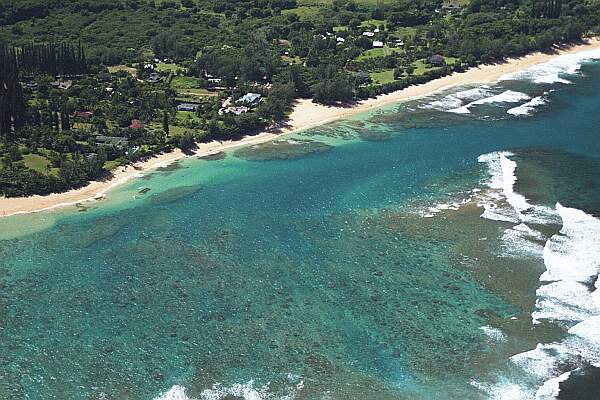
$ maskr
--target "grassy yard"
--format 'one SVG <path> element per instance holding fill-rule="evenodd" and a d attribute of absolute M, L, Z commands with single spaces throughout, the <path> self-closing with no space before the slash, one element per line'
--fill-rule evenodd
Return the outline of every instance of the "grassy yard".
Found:
<path fill-rule="evenodd" d="M 412 38 L 414 37 L 416 32 L 416 28 L 414 27 L 398 27 L 392 32 L 394 35 L 399 37 L 404 40 L 408 38 Z"/>
<path fill-rule="evenodd" d="M 111 171 L 119 167 L 120 166 L 120 162 L 117 160 L 113 160 L 111 161 L 106 161 L 104 165 L 104 169 Z"/>
<path fill-rule="evenodd" d="M 46 158 L 40 155 L 36 154 L 28 154 L 23 156 L 23 160 L 27 168 L 43 173 L 47 173 L 47 168 L 50 164 L 50 161 Z"/>
<path fill-rule="evenodd" d="M 389 83 L 394 81 L 394 70 L 392 69 L 388 69 L 390 70 L 386 70 L 375 72 L 370 73 L 370 75 L 372 79 L 374 84 L 379 85 Z"/>
<path fill-rule="evenodd" d="M 164 72 L 165 73 L 176 73 L 178 69 L 183 69 L 183 68 L 173 63 L 160 63 L 156 65 L 156 71 L 160 73 Z"/>
<path fill-rule="evenodd" d="M 37 172 L 44 174 L 57 175 L 59 171 L 58 168 L 48 168 L 51 166 L 51 162 L 45 157 L 41 155 L 35 154 L 27 154 L 23 156 L 23 161 L 26 167 Z"/>
<path fill-rule="evenodd" d="M 197 78 L 184 76 L 175 76 L 171 82 L 171 86 L 176 89 L 195 89 L 199 88 L 199 82 Z"/>
<path fill-rule="evenodd" d="M 385 46 L 382 48 L 376 48 L 367 50 L 357 57 L 357 61 L 361 61 L 369 58 L 382 57 L 393 54 L 398 53 L 402 53 L 404 49 L 400 48 L 392 48 Z"/>
<path fill-rule="evenodd" d="M 298 64 L 302 63 L 302 62 L 301 58 L 297 56 L 295 57 L 291 57 L 284 55 L 283 54 L 282 59 L 286 64 L 294 63 L 292 64 Z"/>
<path fill-rule="evenodd" d="M 360 27 L 365 28 L 369 27 L 374 26 L 377 28 L 378 28 L 383 25 L 385 26 L 385 20 L 369 19 L 368 20 L 362 21 L 360 25 Z"/>
<path fill-rule="evenodd" d="M 122 71 L 126 72 L 135 77 L 137 73 L 136 68 L 125 66 L 127 65 L 117 65 L 115 66 L 109 66 L 108 69 L 110 73 L 114 73 Z"/>
<path fill-rule="evenodd" d="M 201 122 L 201 120 L 197 115 L 195 112 L 187 111 L 177 111 L 176 118 L 176 124 L 180 124 L 187 120 L 195 121 L 197 122 Z"/>
<path fill-rule="evenodd" d="M 205 89 L 182 89 L 177 91 L 176 100 L 183 102 L 198 102 L 202 100 L 210 97 L 214 97 L 218 96 L 218 92 L 212 92 Z"/>
<path fill-rule="evenodd" d="M 296 14 L 301 19 L 305 20 L 309 20 L 315 18 L 320 12 L 321 6 L 301 6 L 293 9 L 287 9 L 282 11 L 282 14 L 286 15 L 289 14 Z"/>

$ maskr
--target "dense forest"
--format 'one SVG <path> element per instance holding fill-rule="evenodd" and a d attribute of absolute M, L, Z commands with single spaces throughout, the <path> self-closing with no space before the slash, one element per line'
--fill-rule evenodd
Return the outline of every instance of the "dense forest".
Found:
<path fill-rule="evenodd" d="M 295 98 L 302 97 L 329 104 L 370 97 L 434 79 L 473 66 L 535 51 L 550 51 L 556 44 L 571 43 L 600 32 L 600 0 L 87 0 L 0 0 L 0 195 L 18 196 L 67 190 L 107 174 L 116 167 L 176 147 L 189 149 L 198 141 L 231 139 L 246 135 L 285 118 Z"/>

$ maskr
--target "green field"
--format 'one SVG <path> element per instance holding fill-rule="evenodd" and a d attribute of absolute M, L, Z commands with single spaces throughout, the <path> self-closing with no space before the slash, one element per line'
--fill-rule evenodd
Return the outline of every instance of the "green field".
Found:
<path fill-rule="evenodd" d="M 370 74 L 373 81 L 373 84 L 380 85 L 392 82 L 395 80 L 394 77 L 394 73 L 393 69 L 388 69 L 390 70 L 386 70 L 375 72 L 373 72 Z"/>
<path fill-rule="evenodd" d="M 375 48 L 367 50 L 357 57 L 357 61 L 362 61 L 366 59 L 378 57 L 383 57 L 389 55 L 405 52 L 402 48 L 392 48 L 385 46 L 382 48 Z"/>
<path fill-rule="evenodd" d="M 198 89 L 199 87 L 199 81 L 197 78 L 184 76 L 175 76 L 171 82 L 171 86 L 176 89 Z"/>
<path fill-rule="evenodd" d="M 132 75 L 132 76 L 136 76 L 137 72 L 136 68 L 125 66 L 127 65 L 117 65 L 115 66 L 111 66 L 107 67 L 110 73 L 113 73 L 123 71 L 128 73 Z"/>
<path fill-rule="evenodd" d="M 175 73 L 180 69 L 184 69 L 176 64 L 170 63 L 160 63 L 156 65 L 156 71 L 158 72 L 171 73 Z"/>
<path fill-rule="evenodd" d="M 28 154 L 23 156 L 23 160 L 25 164 L 28 168 L 42 173 L 48 173 L 47 167 L 50 165 L 50 161 L 44 157 L 40 155 L 34 154 Z"/>

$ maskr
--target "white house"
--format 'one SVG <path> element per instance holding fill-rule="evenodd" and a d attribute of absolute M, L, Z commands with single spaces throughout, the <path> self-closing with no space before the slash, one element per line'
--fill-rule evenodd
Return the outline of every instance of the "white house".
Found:
<path fill-rule="evenodd" d="M 368 31 L 366 31 L 362 33 L 363 36 L 370 37 L 374 37 L 375 33 Z"/>
<path fill-rule="evenodd" d="M 237 104 L 248 104 L 252 105 L 256 103 L 261 99 L 261 95 L 256 93 L 248 93 L 236 101 Z"/>
<path fill-rule="evenodd" d="M 382 48 L 384 47 L 384 43 L 381 41 L 373 41 L 372 46 L 374 48 Z"/>

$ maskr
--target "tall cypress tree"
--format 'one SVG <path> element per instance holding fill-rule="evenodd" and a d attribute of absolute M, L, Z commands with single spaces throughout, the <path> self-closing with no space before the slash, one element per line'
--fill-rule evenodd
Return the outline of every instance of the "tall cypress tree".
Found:
<path fill-rule="evenodd" d="M 14 130 L 24 125 L 26 117 L 26 109 L 21 86 L 19 80 L 19 74 L 15 50 L 6 47 L 0 42 L 0 135 L 8 135 Z"/>
<path fill-rule="evenodd" d="M 168 115 L 166 111 L 164 111 L 163 114 L 163 129 L 166 135 L 168 136 L 169 134 L 169 119 Z"/>

